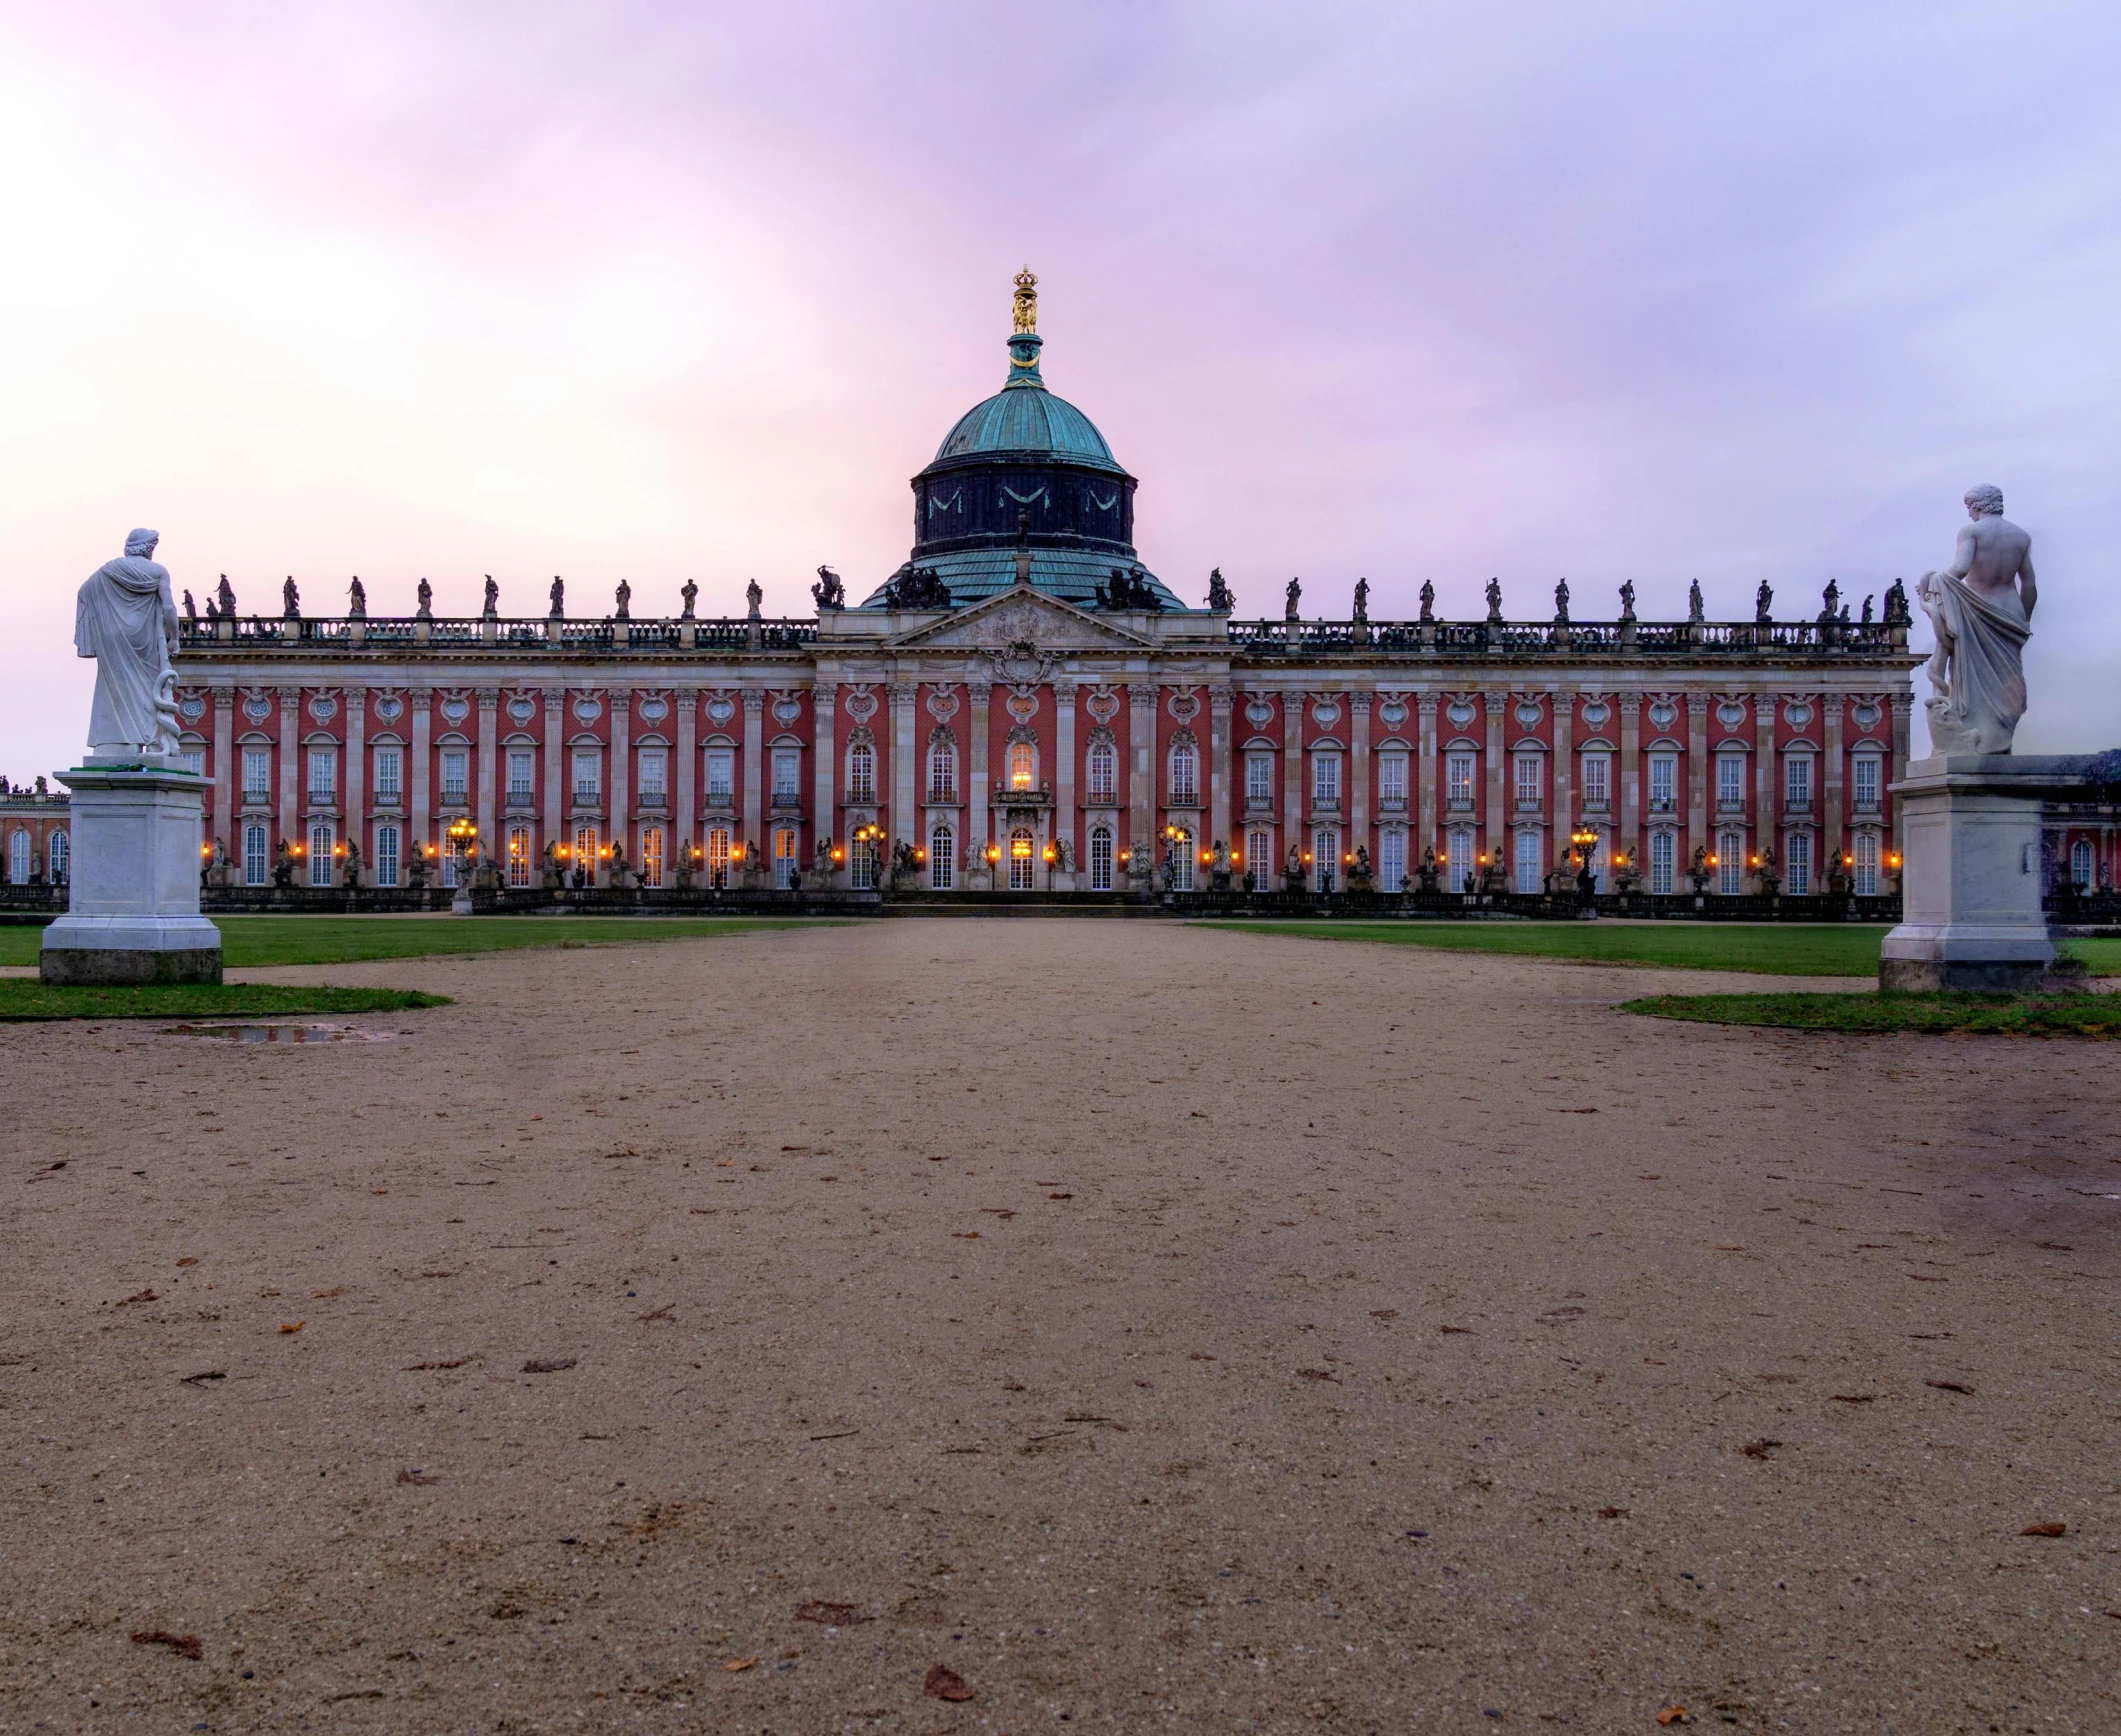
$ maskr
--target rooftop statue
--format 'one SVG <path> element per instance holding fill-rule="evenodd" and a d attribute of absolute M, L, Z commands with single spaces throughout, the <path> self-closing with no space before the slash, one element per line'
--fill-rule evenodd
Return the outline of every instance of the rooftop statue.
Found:
<path fill-rule="evenodd" d="M 838 574 L 828 565 L 821 565 L 817 570 L 818 578 L 812 589 L 813 598 L 819 610 L 844 608 L 844 583 Z"/>
<path fill-rule="evenodd" d="M 498 602 L 498 585 L 492 575 L 484 575 L 484 587 L 482 608 L 484 616 L 491 618 L 497 616 Z"/>
<path fill-rule="evenodd" d="M 297 584 L 289 575 L 283 583 L 283 616 L 290 619 L 299 618 L 300 610 Z"/>
<path fill-rule="evenodd" d="M 1298 620 L 1301 592 L 1300 578 L 1292 577 L 1287 585 L 1285 595 L 1285 618 L 1291 621 Z"/>
<path fill-rule="evenodd" d="M 1210 611 L 1228 613 L 1234 610 L 1234 597 L 1219 568 L 1211 569 L 1207 606 Z"/>
<path fill-rule="evenodd" d="M 77 596 L 76 655 L 98 661 L 89 729 L 90 754 L 112 758 L 174 751 L 176 743 L 175 677 L 170 658 L 177 647 L 179 626 L 168 569 L 150 558 L 160 538 L 153 529 L 134 529 L 126 538 L 124 555 L 104 564 L 81 586 Z"/>
<path fill-rule="evenodd" d="M 549 591 L 549 613 L 553 616 L 561 616 L 564 612 L 564 581 L 559 575 L 555 575 Z"/>
<path fill-rule="evenodd" d="M 351 580 L 349 590 L 349 607 L 348 612 L 350 618 L 366 618 L 366 604 L 365 587 L 356 574 Z"/>
<path fill-rule="evenodd" d="M 1773 596 L 1772 586 L 1765 580 L 1761 580 L 1756 595 L 1756 624 L 1769 624 L 1772 620 L 1771 612 Z"/>
<path fill-rule="evenodd" d="M 1934 627 L 1937 648 L 1926 669 L 1935 693 L 1926 705 L 1933 753 L 2007 754 L 2028 700 L 2021 659 L 2037 597 L 2028 533 L 2003 517 L 2002 492 L 1991 485 L 1978 485 L 1964 496 L 1971 523 L 1960 528 L 1952 565 L 1923 575 L 1916 595 Z"/>

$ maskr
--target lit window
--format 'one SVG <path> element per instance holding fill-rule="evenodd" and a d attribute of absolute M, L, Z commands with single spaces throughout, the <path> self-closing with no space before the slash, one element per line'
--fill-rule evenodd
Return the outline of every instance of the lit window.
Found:
<path fill-rule="evenodd" d="M 1028 829 L 1018 828 L 1010 836 L 1008 883 L 1011 891 L 1028 891 L 1035 889 L 1035 864 L 1033 835 Z"/>
<path fill-rule="evenodd" d="M 710 827 L 707 833 L 706 858 L 710 884 L 716 887 L 725 886 L 731 863 L 731 833 L 726 827 Z"/>
<path fill-rule="evenodd" d="M 772 755 L 772 800 L 778 804 L 792 804 L 799 800 L 801 765 L 801 751 L 795 748 L 777 748 Z"/>
<path fill-rule="evenodd" d="M 931 744 L 929 759 L 929 801 L 936 803 L 954 803 L 957 798 L 957 757 L 954 743 L 949 737 L 939 734 Z"/>
<path fill-rule="evenodd" d="M 1866 755 L 1855 758 L 1852 763 L 1854 802 L 1857 811 L 1876 812 L 1880 805 L 1880 793 L 1882 782 L 1881 761 L 1877 756 Z"/>
<path fill-rule="evenodd" d="M 267 830 L 263 825 L 252 824 L 245 827 L 243 835 L 243 883 L 247 886 L 264 886 L 269 880 L 269 864 Z"/>
<path fill-rule="evenodd" d="M 640 750 L 639 757 L 640 799 L 644 804 L 659 805 L 667 800 L 667 754 L 661 747 L 648 747 Z"/>
<path fill-rule="evenodd" d="M 599 829 L 593 825 L 582 825 L 575 828 L 574 861 L 577 870 L 583 874 L 587 885 L 594 886 L 600 861 Z"/>
<path fill-rule="evenodd" d="M 1447 807 L 1454 809 L 1470 809 L 1474 804 L 1475 756 L 1470 753 L 1454 753 L 1446 756 L 1446 785 Z"/>
<path fill-rule="evenodd" d="M 534 788 L 534 751 L 526 748 L 511 748 L 507 755 L 507 794 L 510 802 L 527 802 L 532 799 Z"/>
<path fill-rule="evenodd" d="M 848 849 L 850 887 L 855 890 L 874 890 L 880 879 L 881 840 L 856 839 L 850 842 Z"/>
<path fill-rule="evenodd" d="M 1340 798 L 1340 755 L 1332 752 L 1318 752 L 1313 755 L 1313 795 L 1314 805 L 1321 808 L 1337 808 Z"/>
<path fill-rule="evenodd" d="M 1812 800 L 1812 759 L 1808 756 L 1796 755 L 1788 758 L 1785 763 L 1786 806 L 1793 811 L 1805 811 L 1810 809 Z"/>
<path fill-rule="evenodd" d="M 1535 830 L 1519 830 L 1515 836 L 1515 863 L 1516 891 L 1522 894 L 1536 894 L 1541 891 L 1544 866 L 1542 834 Z"/>
<path fill-rule="evenodd" d="M 644 888 L 659 889 L 663 886 L 665 855 L 665 829 L 660 825 L 644 825 L 640 831 L 640 856 L 638 866 L 640 882 Z"/>
<path fill-rule="evenodd" d="M 1446 890 L 1455 893 L 1470 891 L 1478 870 L 1475 834 L 1470 828 L 1460 827 L 1450 831 L 1447 838 L 1448 880 Z"/>
<path fill-rule="evenodd" d="M 464 748 L 444 749 L 441 755 L 442 800 L 447 803 L 461 803 L 467 799 L 469 754 Z"/>
<path fill-rule="evenodd" d="M 1381 890 L 1395 894 L 1404 890 L 1407 877 L 1407 837 L 1404 831 L 1394 828 L 1383 831 L 1380 841 L 1379 867 Z"/>
<path fill-rule="evenodd" d="M 402 799 L 402 750 L 396 745 L 379 745 L 374 752 L 375 776 L 375 796 L 379 804 L 394 805 Z"/>
<path fill-rule="evenodd" d="M 595 804 L 601 797 L 601 754 L 595 750 L 582 750 L 573 755 L 573 799 L 578 804 Z"/>
<path fill-rule="evenodd" d="M 773 882 L 776 889 L 787 890 L 790 885 L 791 877 L 797 870 L 797 835 L 793 827 L 783 826 L 775 828 L 772 839 L 773 859 Z"/>
<path fill-rule="evenodd" d="M 1391 750 L 1381 755 L 1379 761 L 1379 794 L 1381 803 L 1403 808 L 1407 799 L 1407 754 Z"/>
<path fill-rule="evenodd" d="M 848 755 L 848 800 L 857 803 L 872 803 L 875 799 L 875 751 L 872 743 L 858 742 L 850 747 Z"/>
<path fill-rule="evenodd" d="M 1813 850 L 1811 833 L 1794 830 L 1786 835 L 1783 869 L 1783 890 L 1791 896 L 1809 896 L 1812 888 Z"/>
<path fill-rule="evenodd" d="M 1322 893 L 1330 893 L 1336 885 L 1339 866 L 1340 844 L 1337 830 L 1330 828 L 1320 828 L 1313 835 L 1313 863 L 1316 889 Z"/>
<path fill-rule="evenodd" d="M 262 747 L 245 747 L 242 755 L 243 777 L 243 799 L 247 802 L 262 803 L 270 800 L 271 771 L 271 749 Z"/>
<path fill-rule="evenodd" d="M 1720 894 L 1733 896 L 1743 894 L 1746 865 L 1745 856 L 1746 846 L 1744 833 L 1733 830 L 1718 833 L 1716 844 L 1717 868 L 1717 889 Z"/>
<path fill-rule="evenodd" d="M 1099 740 L 1092 745 L 1088 758 L 1088 800 L 1095 804 L 1109 804 L 1116 801 L 1116 778 L 1117 756 L 1114 746 L 1108 741 Z"/>
<path fill-rule="evenodd" d="M 1650 808 L 1653 813 L 1669 813 L 1675 811 L 1677 758 L 1672 753 L 1652 754 L 1649 760 L 1650 786 Z"/>
<path fill-rule="evenodd" d="M 313 887 L 328 887 L 332 884 L 335 849 L 335 829 L 329 824 L 312 825 L 309 831 L 309 884 Z"/>
<path fill-rule="evenodd" d="M 1735 754 L 1718 755 L 1716 762 L 1717 806 L 1722 810 L 1742 809 L 1745 804 L 1745 783 L 1746 761 L 1743 756 Z"/>
<path fill-rule="evenodd" d="M 1007 760 L 1008 787 L 1012 790 L 1027 791 L 1035 788 L 1037 780 L 1036 748 L 1031 742 L 1017 740 L 1009 745 Z"/>
<path fill-rule="evenodd" d="M 1668 895 L 1673 891 L 1674 873 L 1674 834 L 1666 829 L 1651 834 L 1649 855 L 1650 859 L 1649 890 L 1653 895 Z"/>
<path fill-rule="evenodd" d="M 1107 827 L 1100 825 L 1092 829 L 1090 836 L 1090 890 L 1098 892 L 1110 892 L 1113 888 L 1114 849 L 1112 831 Z"/>
<path fill-rule="evenodd" d="M 954 887 L 955 843 L 953 827 L 946 823 L 938 823 L 931 828 L 929 836 L 928 864 L 930 885 L 933 889 L 948 890 Z"/>
<path fill-rule="evenodd" d="M 1878 894 L 1879 866 L 1879 839 L 1877 833 L 1863 832 L 1856 835 L 1854 846 L 1854 891 L 1857 896 L 1872 897 Z"/>
<path fill-rule="evenodd" d="M 1246 757 L 1246 799 L 1249 804 L 1260 806 L 1270 805 L 1272 800 L 1274 760 L 1272 754 L 1254 753 Z"/>
<path fill-rule="evenodd" d="M 1169 802 L 1190 806 L 1198 801 L 1198 754 L 1193 742 L 1183 738 L 1172 745 L 1169 755 Z"/>
<path fill-rule="evenodd" d="M 509 827 L 507 833 L 507 871 L 508 885 L 512 888 L 528 888 L 531 884 L 531 840 L 529 827 L 517 823 Z"/>
<path fill-rule="evenodd" d="M 1585 807 L 1602 809 L 1610 806 L 1611 776 L 1611 757 L 1602 753 L 1585 753 L 1582 758 L 1582 799 Z"/>
<path fill-rule="evenodd" d="M 1191 828 L 1174 827 L 1169 841 L 1173 891 L 1190 892 L 1195 889 L 1194 862 L 1194 835 Z"/>
<path fill-rule="evenodd" d="M 1528 753 L 1515 756 L 1514 763 L 1515 802 L 1517 807 L 1535 809 L 1541 806 L 1543 781 L 1543 756 Z"/>
<path fill-rule="evenodd" d="M 336 798 L 337 749 L 330 747 L 312 747 L 308 752 L 308 799 L 313 806 L 331 804 Z"/>

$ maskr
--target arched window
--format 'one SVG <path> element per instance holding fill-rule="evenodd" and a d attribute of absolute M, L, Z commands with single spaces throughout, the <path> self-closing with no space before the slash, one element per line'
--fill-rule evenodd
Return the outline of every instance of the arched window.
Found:
<path fill-rule="evenodd" d="M 640 827 L 640 842 L 639 876 L 641 887 L 649 889 L 660 889 L 664 883 L 665 831 L 661 825 L 650 824 Z M 513 883 L 513 860 L 511 855 L 511 883 Z M 527 856 L 527 833 L 525 844 Z"/>
<path fill-rule="evenodd" d="M 1191 892 L 1195 887 L 1195 857 L 1194 834 L 1190 828 L 1183 826 L 1172 827 L 1168 841 L 1172 891 Z"/>
<path fill-rule="evenodd" d="M 10 834 L 7 867 L 8 879 L 11 884 L 27 884 L 30 876 L 31 840 L 29 832 L 23 828 L 18 828 Z"/>
<path fill-rule="evenodd" d="M 776 889 L 788 889 L 792 875 L 797 871 L 797 834 L 792 826 L 779 826 L 773 832 L 773 882 Z"/>
<path fill-rule="evenodd" d="M 954 830 L 949 824 L 939 822 L 930 829 L 928 857 L 930 887 L 940 890 L 950 890 L 954 885 L 955 847 Z"/>
<path fill-rule="evenodd" d="M 378 887 L 395 888 L 400 884 L 400 830 L 396 825 L 378 825 L 375 835 L 375 883 Z M 245 880 L 248 884 L 249 844 L 246 832 Z M 263 838 L 262 828 L 250 828 L 259 834 L 259 847 L 262 855 Z"/>
<path fill-rule="evenodd" d="M 67 832 L 60 830 L 49 834 L 47 846 L 48 879 L 55 885 L 62 885 L 67 881 L 70 862 L 70 842 Z M 2080 850 L 2088 850 L 2088 846 L 2079 844 Z"/>
<path fill-rule="evenodd" d="M 731 860 L 731 834 L 729 828 L 717 826 L 708 828 L 706 854 L 709 883 L 713 888 L 723 888 L 727 886 Z"/>
<path fill-rule="evenodd" d="M 1007 757 L 1007 772 L 1008 788 L 1013 791 L 1029 791 L 1037 786 L 1037 753 L 1035 745 L 1031 741 L 1019 740 L 1010 742 Z"/>
<path fill-rule="evenodd" d="M 869 741 L 856 741 L 849 747 L 848 756 L 847 798 L 850 802 L 870 803 L 875 801 L 875 749 Z"/>
<path fill-rule="evenodd" d="M 2089 891 L 2094 878 L 2094 851 L 2090 840 L 2079 838 L 2072 847 L 2070 857 L 2070 877 L 2080 893 Z M 61 877 L 61 845 L 64 834 L 54 834 L 51 848 L 52 877 L 56 880 Z"/>
<path fill-rule="evenodd" d="M 531 884 L 531 840 L 529 828 L 521 824 L 509 826 L 507 834 L 507 869 L 508 885 L 512 888 L 528 888 Z"/>
<path fill-rule="evenodd" d="M 1169 751 L 1168 775 L 1169 801 L 1174 804 L 1190 806 L 1198 802 L 1198 753 L 1190 734 L 1181 734 L 1173 743 Z"/>
<path fill-rule="evenodd" d="M 1093 804 L 1110 804 L 1116 801 L 1117 754 L 1113 743 L 1108 739 L 1097 739 L 1090 747 L 1087 764 L 1088 801 Z"/>
<path fill-rule="evenodd" d="M 1009 847 L 1009 889 L 1013 891 L 1029 891 L 1035 889 L 1035 860 L 1033 835 L 1029 829 L 1019 827 L 1011 833 Z"/>
<path fill-rule="evenodd" d="M 445 829 L 443 836 L 440 883 L 444 888 L 453 889 L 468 885 L 470 872 L 469 841 L 453 836 Z"/>
<path fill-rule="evenodd" d="M 1091 830 L 1089 844 L 1090 890 L 1097 892 L 1110 892 L 1113 888 L 1114 851 L 1112 830 L 1100 824 Z"/>
<path fill-rule="evenodd" d="M 929 801 L 935 803 L 954 803 L 957 798 L 957 754 L 954 740 L 948 731 L 939 729 L 931 740 L 929 756 Z"/>

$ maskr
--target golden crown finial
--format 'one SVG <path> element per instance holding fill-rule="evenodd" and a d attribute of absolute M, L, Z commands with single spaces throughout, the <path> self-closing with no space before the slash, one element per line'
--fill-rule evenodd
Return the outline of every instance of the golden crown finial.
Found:
<path fill-rule="evenodd" d="M 1014 313 L 1014 331 L 1020 334 L 1035 333 L 1037 313 L 1037 278 L 1027 265 L 1015 276 Z"/>

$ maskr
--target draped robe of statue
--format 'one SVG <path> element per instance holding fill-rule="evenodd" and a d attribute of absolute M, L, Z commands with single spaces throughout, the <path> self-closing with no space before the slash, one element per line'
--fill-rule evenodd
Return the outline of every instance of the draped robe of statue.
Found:
<path fill-rule="evenodd" d="M 126 539 L 126 554 L 103 565 L 81 586 L 77 597 L 76 654 L 98 661 L 89 732 L 90 753 L 105 757 L 175 750 L 174 673 L 170 658 L 177 642 L 178 622 L 168 570 L 150 558 L 157 539 L 152 532 L 136 531 Z"/>
<path fill-rule="evenodd" d="M 1928 669 L 1935 693 L 1927 707 L 1933 753 L 2008 754 L 2028 700 L 2022 661 L 2034 598 L 2029 536 L 2002 516 L 2001 492 L 1985 486 L 1969 492 L 1967 503 L 1974 522 L 1961 529 L 1957 555 L 1950 569 L 1925 573 L 1916 594 L 1934 629 L 1937 647 Z"/>

